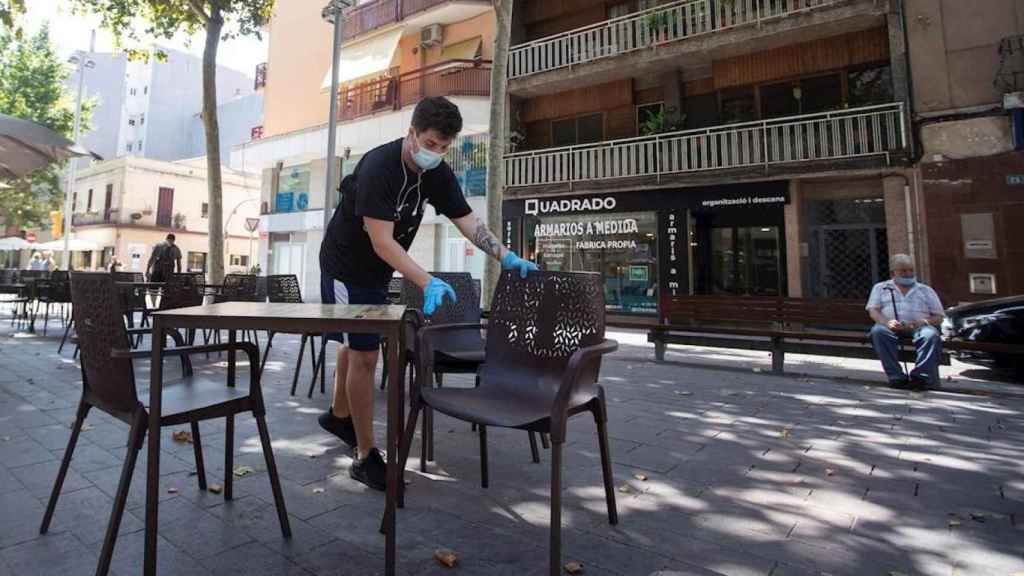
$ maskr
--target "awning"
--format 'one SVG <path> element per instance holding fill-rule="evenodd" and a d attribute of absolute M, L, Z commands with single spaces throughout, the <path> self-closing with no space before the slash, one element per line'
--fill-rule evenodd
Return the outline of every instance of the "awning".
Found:
<path fill-rule="evenodd" d="M 481 58 L 482 52 L 482 44 L 483 40 L 481 36 L 477 36 L 469 39 L 442 47 L 441 61 L 452 60 L 476 60 Z"/>
<path fill-rule="evenodd" d="M 365 40 L 344 46 L 340 50 L 339 77 L 339 85 L 353 80 L 385 71 L 389 69 L 403 32 L 400 28 L 392 31 L 383 33 Z M 331 86 L 331 70 L 328 68 L 321 86 L 321 90 L 329 90 Z"/>

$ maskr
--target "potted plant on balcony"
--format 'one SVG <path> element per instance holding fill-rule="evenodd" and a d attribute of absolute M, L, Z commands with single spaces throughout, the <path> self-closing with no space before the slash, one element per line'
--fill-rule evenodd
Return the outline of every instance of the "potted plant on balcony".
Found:
<path fill-rule="evenodd" d="M 130 214 L 130 217 L 132 221 L 136 222 L 142 219 L 143 215 L 143 213 L 139 212 L 134 212 Z"/>
<path fill-rule="evenodd" d="M 664 110 L 661 110 L 648 116 L 647 119 L 640 123 L 639 128 L 640 135 L 652 135 L 678 131 L 684 128 L 685 114 L 674 115 Z"/>
<path fill-rule="evenodd" d="M 652 39 L 654 44 L 664 42 L 668 40 L 669 32 L 671 22 L 668 11 L 657 11 L 651 13 L 646 16 L 646 23 L 648 31 Z"/>
<path fill-rule="evenodd" d="M 185 221 L 185 215 L 181 213 L 175 213 L 173 217 L 173 228 L 178 229 L 183 229 Z"/>

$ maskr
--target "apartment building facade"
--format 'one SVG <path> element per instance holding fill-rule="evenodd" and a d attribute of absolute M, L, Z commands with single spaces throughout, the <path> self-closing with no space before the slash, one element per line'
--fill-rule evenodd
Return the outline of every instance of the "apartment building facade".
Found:
<path fill-rule="evenodd" d="M 911 138 L 906 43 L 897 0 L 684 0 L 675 2 L 578 0 L 524 0 L 516 3 L 509 67 L 509 117 L 515 150 L 506 156 L 507 191 L 503 209 L 505 242 L 550 269 L 603 271 L 605 277 L 609 313 L 654 315 L 662 294 L 740 294 L 843 298 L 864 298 L 873 283 L 887 274 L 889 253 L 915 251 L 917 201 L 912 194 L 914 142 Z"/>
<path fill-rule="evenodd" d="M 485 0 L 371 0 L 349 9 L 343 17 L 343 41 L 339 56 L 339 93 L 330 95 L 332 26 L 321 18 L 321 0 L 297 0 L 276 5 L 269 27 L 269 58 L 265 70 L 264 126 L 260 138 L 232 149 L 231 167 L 261 174 L 261 206 L 260 251 L 263 269 L 271 273 L 293 273 L 299 276 L 306 300 L 319 300 L 319 249 L 323 234 L 329 99 L 338 98 L 337 139 L 339 178 L 329 186 L 333 195 L 341 176 L 352 172 L 362 155 L 379 145 L 406 135 L 414 106 L 423 96 L 446 96 L 458 105 L 464 118 L 464 135 L 453 146 L 448 158 L 459 177 L 472 208 L 485 215 L 486 137 L 490 105 L 489 88 L 495 29 L 492 4 Z M 467 270 L 482 275 L 483 255 L 465 241 L 449 223 L 429 209 L 411 251 L 416 260 L 428 269 Z"/>
<path fill-rule="evenodd" d="M 96 163 L 77 174 L 72 194 L 72 229 L 74 237 L 91 242 L 101 249 L 91 252 L 74 252 L 71 262 L 76 269 L 106 269 L 114 256 L 123 264 L 122 271 L 144 272 L 153 247 L 170 233 L 174 233 L 183 258 L 183 271 L 208 272 L 208 225 L 209 211 L 205 159 L 169 162 L 133 157 L 122 158 Z M 255 261 L 257 234 L 254 224 L 259 217 L 259 179 L 258 175 L 239 173 L 224 167 L 222 172 L 225 242 L 225 272 L 247 273 Z"/>
<path fill-rule="evenodd" d="M 202 110 L 202 59 L 182 51 L 154 46 L 147 60 L 130 60 L 124 53 L 79 53 L 95 63 L 87 70 L 84 82 L 84 97 L 96 100 L 92 122 L 93 128 L 82 136 L 82 143 L 105 159 L 134 156 L 166 161 L 173 161 L 205 155 L 205 137 L 199 115 Z M 222 112 L 220 131 L 221 146 L 225 149 L 249 139 L 252 128 L 261 124 L 262 106 L 259 95 L 255 92 L 253 77 L 230 68 L 217 66 L 218 103 Z M 78 82 L 75 75 L 68 83 Z M 158 52 L 164 53 L 162 59 L 157 57 Z"/>
<path fill-rule="evenodd" d="M 922 201 L 919 217 L 924 233 L 921 263 L 935 287 L 949 303 L 1024 294 L 1024 239 L 1015 229 L 1024 219 L 1024 3 L 1012 0 L 989 0 L 978 4 L 943 0 L 905 0 L 912 78 L 915 130 L 921 147 L 915 191 Z"/>

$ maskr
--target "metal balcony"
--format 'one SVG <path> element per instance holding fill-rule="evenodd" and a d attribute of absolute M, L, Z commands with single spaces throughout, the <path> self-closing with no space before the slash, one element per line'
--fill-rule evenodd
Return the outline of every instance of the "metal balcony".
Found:
<path fill-rule="evenodd" d="M 683 0 L 532 41 L 510 48 L 508 67 L 508 78 L 518 78 L 582 64 L 631 52 L 745 26 L 758 26 L 767 21 L 785 18 L 824 7 L 840 4 L 846 0 Z"/>
<path fill-rule="evenodd" d="M 902 103 L 895 103 L 721 126 L 588 144 L 513 153 L 505 156 L 507 185 L 511 187 L 533 186 L 688 173 L 868 157 L 884 157 L 906 148 L 904 109 Z"/>

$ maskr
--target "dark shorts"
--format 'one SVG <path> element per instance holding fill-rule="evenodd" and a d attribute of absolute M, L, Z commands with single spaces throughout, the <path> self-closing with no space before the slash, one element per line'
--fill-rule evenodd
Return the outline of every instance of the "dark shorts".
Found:
<path fill-rule="evenodd" d="M 321 272 L 321 296 L 323 304 L 346 304 L 379 305 L 388 303 L 387 287 L 371 288 L 361 287 L 339 281 Z M 350 349 L 360 351 L 374 351 L 379 349 L 381 337 L 375 334 L 348 333 L 347 338 L 347 343 Z M 346 343 L 346 335 L 342 333 L 327 333 L 324 338 L 341 343 Z"/>

